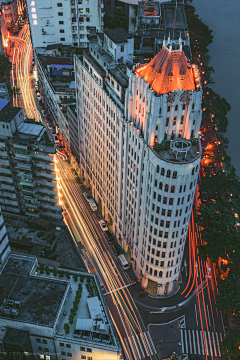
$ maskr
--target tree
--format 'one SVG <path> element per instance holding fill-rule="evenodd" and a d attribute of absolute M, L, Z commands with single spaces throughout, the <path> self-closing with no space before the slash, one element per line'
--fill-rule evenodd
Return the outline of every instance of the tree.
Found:
<path fill-rule="evenodd" d="M 224 339 L 220 344 L 220 348 L 223 360 L 239 360 L 240 356 L 240 332 L 238 329 L 234 328 L 232 329 L 227 329 L 227 335 Z"/>
<path fill-rule="evenodd" d="M 68 335 L 70 328 L 70 327 L 68 323 L 65 323 L 64 325 L 64 329 Z"/>
<path fill-rule="evenodd" d="M 235 271 L 230 271 L 225 279 L 220 279 L 218 284 L 219 294 L 215 296 L 216 304 L 217 307 L 226 313 L 230 313 L 232 312 L 235 314 L 240 314 L 240 270 L 238 269 L 233 270 Z"/>
<path fill-rule="evenodd" d="M 12 66 L 11 63 L 5 55 L 0 55 L 0 84 L 1 82 L 5 82 L 9 79 L 11 67 Z"/>

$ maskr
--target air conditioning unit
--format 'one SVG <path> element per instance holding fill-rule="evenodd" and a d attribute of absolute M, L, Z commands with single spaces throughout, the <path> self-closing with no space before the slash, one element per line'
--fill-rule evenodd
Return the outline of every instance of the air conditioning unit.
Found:
<path fill-rule="evenodd" d="M 11 313 L 12 311 L 12 315 L 17 316 L 19 313 L 19 309 L 12 309 Z"/>
<path fill-rule="evenodd" d="M 11 150 L 8 152 L 11 154 L 14 152 Z"/>

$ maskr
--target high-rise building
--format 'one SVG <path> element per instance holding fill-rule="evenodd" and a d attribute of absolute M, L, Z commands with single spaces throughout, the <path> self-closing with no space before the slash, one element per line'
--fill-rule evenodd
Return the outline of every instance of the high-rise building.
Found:
<path fill-rule="evenodd" d="M 180 278 L 180 270 L 201 158 L 201 145 L 198 137 L 202 114 L 201 105 L 202 93 L 198 68 L 191 64 L 183 52 L 181 39 L 176 43 L 164 41 L 162 49 L 148 64 L 134 66 L 119 64 L 114 57 L 109 55 L 107 35 L 97 37 L 90 40 L 89 51 L 80 58 L 75 56 L 77 103 L 80 140 L 80 167 L 81 175 L 92 188 L 93 195 L 96 201 L 101 200 L 103 216 L 107 219 L 111 218 L 112 228 L 122 246 L 133 259 L 133 268 L 145 289 L 151 281 L 159 295 L 172 293 L 177 289 Z M 112 47 L 118 47 L 117 43 L 113 41 Z"/>
<path fill-rule="evenodd" d="M 0 138 L 0 206 L 4 212 L 37 217 L 45 217 L 57 220 L 62 220 L 62 209 L 59 205 L 59 201 L 56 169 L 55 168 L 54 155 L 56 151 L 53 144 L 47 135 L 45 127 L 39 123 L 32 121 L 24 120 L 22 109 L 10 106 L 9 100 L 4 99 L 0 99 L 0 127 L 1 131 Z"/>
<path fill-rule="evenodd" d="M 103 29 L 104 13 L 104 2 L 96 0 L 91 1 L 87 0 L 27 0 L 27 5 L 32 38 L 33 48 L 40 47 L 46 48 L 49 45 L 58 43 L 84 48 L 88 47 L 88 34 L 94 31 L 100 31 Z"/>

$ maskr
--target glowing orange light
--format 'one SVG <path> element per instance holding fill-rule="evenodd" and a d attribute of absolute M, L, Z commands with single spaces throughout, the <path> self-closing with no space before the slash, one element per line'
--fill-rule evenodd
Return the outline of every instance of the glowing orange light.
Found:
<path fill-rule="evenodd" d="M 130 125 L 134 125 L 134 123 L 132 122 L 130 122 Z"/>
<path fill-rule="evenodd" d="M 140 133 L 140 129 L 137 129 L 137 132 Z"/>

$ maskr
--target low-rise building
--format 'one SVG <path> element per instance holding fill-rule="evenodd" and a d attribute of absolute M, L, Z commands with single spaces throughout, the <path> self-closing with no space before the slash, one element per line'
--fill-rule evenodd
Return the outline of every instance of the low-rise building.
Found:
<path fill-rule="evenodd" d="M 53 268 L 39 264 L 36 257 L 11 253 L 0 273 L 0 285 L 1 289 L 0 298 L 0 326 L 1 330 L 0 341 L 3 350 L 7 352 L 18 352 L 27 355 L 36 360 L 43 359 L 49 360 L 54 359 L 71 359 L 76 360 L 80 359 L 95 360 L 118 360 L 121 352 L 121 348 L 96 275 L 84 272 Z"/>
<path fill-rule="evenodd" d="M 49 217 L 58 220 L 62 220 L 62 209 L 59 205 L 58 189 L 57 184 L 57 176 L 54 159 L 55 150 L 54 145 L 48 137 L 45 127 L 38 123 L 26 120 L 24 121 L 23 113 L 21 108 L 12 107 L 8 100 L 0 99 L 0 127 L 1 131 L 0 140 L 0 204 L 2 211 L 30 216 L 41 217 Z"/>

